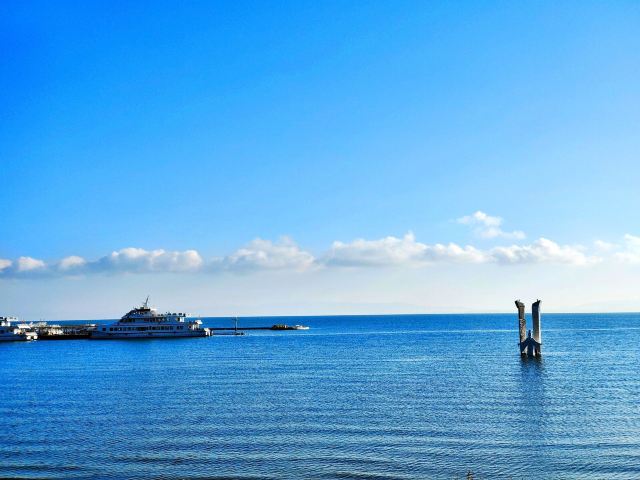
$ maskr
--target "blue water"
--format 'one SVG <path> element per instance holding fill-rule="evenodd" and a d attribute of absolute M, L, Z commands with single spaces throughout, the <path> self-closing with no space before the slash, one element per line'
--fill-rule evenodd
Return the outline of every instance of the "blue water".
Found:
<path fill-rule="evenodd" d="M 387 479 L 462 478 L 470 469 L 477 478 L 640 478 L 640 314 L 562 315 L 543 315 L 543 360 L 521 360 L 517 347 L 517 320 L 514 315 L 434 315 L 241 319 L 242 326 L 305 323 L 311 331 L 252 332 L 245 336 L 166 340 L 50 341 L 0 344 L 0 478 L 52 478 Z M 206 319 L 208 325 L 231 326 L 229 319 Z"/>

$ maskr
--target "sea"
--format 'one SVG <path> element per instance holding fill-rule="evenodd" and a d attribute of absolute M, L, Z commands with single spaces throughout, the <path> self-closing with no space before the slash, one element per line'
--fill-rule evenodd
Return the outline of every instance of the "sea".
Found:
<path fill-rule="evenodd" d="M 306 331 L 250 331 L 244 336 L 215 336 L 211 338 L 10 342 L 0 343 L 0 478 L 43 479 L 407 479 L 640 479 L 640 314 L 542 314 L 543 356 L 539 359 L 520 358 L 516 314 L 339 316 L 240 318 L 240 327 L 267 326 L 278 323 L 309 325 Z M 233 322 L 228 318 L 204 318 L 205 326 L 231 327 Z"/>

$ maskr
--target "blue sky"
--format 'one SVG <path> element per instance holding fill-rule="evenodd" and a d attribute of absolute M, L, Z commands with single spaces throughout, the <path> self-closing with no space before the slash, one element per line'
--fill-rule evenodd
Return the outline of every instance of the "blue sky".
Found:
<path fill-rule="evenodd" d="M 531 268 L 522 295 L 538 296 L 555 279 L 580 280 L 580 293 L 571 292 L 556 301 L 557 310 L 587 308 L 587 291 L 601 309 L 633 309 L 636 294 L 598 287 L 614 278 L 637 282 L 639 181 L 640 67 L 640 6 L 633 2 L 294 2 L 87 2 L 4 2 L 0 8 L 0 268 L 0 302 L 14 314 L 59 317 L 92 315 L 91 301 L 77 299 L 79 284 L 86 299 L 97 299 L 96 289 L 111 299 L 95 315 L 117 315 L 120 303 L 146 295 L 150 285 L 169 303 L 179 301 L 211 314 L 341 313 L 352 312 L 458 310 L 455 298 L 473 297 L 481 283 L 503 284 L 480 309 L 510 308 L 511 286 Z M 222 308 L 219 297 L 206 302 L 194 292 L 196 283 L 228 299 L 233 285 L 234 300 Z M 446 277 L 456 286 L 430 297 L 418 288 Z M 52 301 L 36 308 L 23 303 L 35 293 Z M 436 249 L 437 244 L 459 246 L 464 251 Z M 69 274 L 61 265 L 81 266 Z"/>

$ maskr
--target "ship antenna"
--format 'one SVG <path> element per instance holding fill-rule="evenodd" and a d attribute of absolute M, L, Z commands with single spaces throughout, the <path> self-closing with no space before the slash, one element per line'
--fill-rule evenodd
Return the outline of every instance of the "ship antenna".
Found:
<path fill-rule="evenodd" d="M 146 299 L 143 305 L 143 308 L 148 308 L 148 306 L 149 294 L 146 298 Z"/>

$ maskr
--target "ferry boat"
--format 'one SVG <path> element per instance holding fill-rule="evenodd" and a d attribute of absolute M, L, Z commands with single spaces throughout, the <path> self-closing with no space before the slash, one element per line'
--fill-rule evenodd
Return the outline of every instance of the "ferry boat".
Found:
<path fill-rule="evenodd" d="M 90 338 L 95 339 L 149 338 L 203 337 L 212 335 L 210 329 L 202 327 L 202 322 L 198 319 L 193 319 L 185 313 L 160 313 L 148 305 L 148 297 L 142 306 L 131 310 L 118 321 L 108 325 L 100 326 L 91 331 Z"/>
<path fill-rule="evenodd" d="M 29 328 L 30 326 L 26 324 L 21 324 L 13 325 L 12 322 L 16 322 L 19 320 L 14 317 L 0 317 L 0 341 L 29 341 L 37 339 L 37 333 Z"/>

